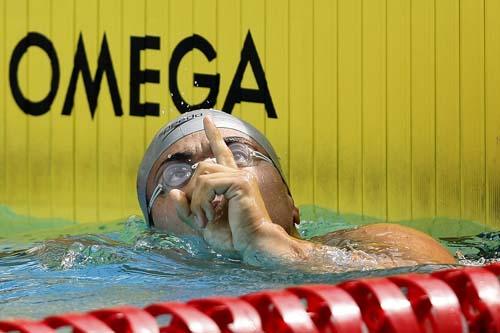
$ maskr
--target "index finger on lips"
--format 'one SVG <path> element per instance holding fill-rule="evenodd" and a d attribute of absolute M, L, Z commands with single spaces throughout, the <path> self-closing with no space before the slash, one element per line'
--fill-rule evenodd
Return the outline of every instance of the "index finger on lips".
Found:
<path fill-rule="evenodd" d="M 234 160 L 233 154 L 226 144 L 219 130 L 215 125 L 211 117 L 206 115 L 203 120 L 204 124 L 205 133 L 207 137 L 210 144 L 211 149 L 216 159 L 218 164 L 234 168 L 237 168 L 236 162 Z"/>

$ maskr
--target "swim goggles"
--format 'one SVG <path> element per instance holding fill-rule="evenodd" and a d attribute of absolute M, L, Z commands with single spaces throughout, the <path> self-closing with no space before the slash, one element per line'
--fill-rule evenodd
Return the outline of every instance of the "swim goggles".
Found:
<path fill-rule="evenodd" d="M 166 164 L 159 179 L 159 181 L 152 194 L 148 206 L 148 214 L 151 214 L 151 211 L 154 204 L 159 195 L 172 189 L 180 188 L 188 183 L 200 162 L 192 163 L 189 161 L 171 161 Z M 254 166 L 257 160 L 263 160 L 273 165 L 274 165 L 271 159 L 265 155 L 252 149 L 248 145 L 241 143 L 232 143 L 228 146 L 232 153 L 237 166 L 240 168 Z M 216 163 L 216 158 L 211 158 L 203 161 L 204 162 L 209 162 Z"/>

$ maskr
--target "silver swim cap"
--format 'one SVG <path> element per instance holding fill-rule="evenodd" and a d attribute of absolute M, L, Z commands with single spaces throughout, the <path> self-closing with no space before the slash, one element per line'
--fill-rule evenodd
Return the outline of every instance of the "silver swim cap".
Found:
<path fill-rule="evenodd" d="M 154 164 L 163 152 L 176 142 L 186 136 L 193 133 L 204 130 L 203 119 L 204 115 L 210 115 L 218 128 L 226 128 L 236 130 L 247 135 L 257 142 L 267 152 L 286 185 L 286 180 L 280 166 L 279 160 L 272 146 L 265 136 L 254 127 L 248 123 L 227 113 L 220 111 L 208 109 L 201 109 L 182 114 L 177 118 L 161 128 L 154 137 L 147 150 L 140 165 L 137 178 L 137 193 L 141 209 L 148 224 L 152 226 L 153 222 L 148 212 L 148 208 L 146 188 L 150 172 Z"/>

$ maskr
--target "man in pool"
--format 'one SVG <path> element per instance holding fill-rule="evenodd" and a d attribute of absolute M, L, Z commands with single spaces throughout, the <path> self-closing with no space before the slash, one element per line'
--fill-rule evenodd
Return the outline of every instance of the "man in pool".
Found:
<path fill-rule="evenodd" d="M 330 271 L 383 268 L 428 263 L 455 263 L 454 259 L 447 250 L 431 237 L 416 230 L 395 224 L 380 223 L 329 234 L 327 244 L 301 240 L 296 228 L 300 222 L 298 209 L 295 205 L 282 172 L 276 153 L 267 139 L 251 125 L 235 117 L 220 111 L 210 110 L 198 110 L 183 114 L 159 130 L 148 148 L 139 170 L 137 184 L 139 202 L 147 222 L 156 228 L 177 235 L 199 235 L 215 250 L 229 256 L 239 258 L 248 263 L 261 266 L 282 265 Z"/>

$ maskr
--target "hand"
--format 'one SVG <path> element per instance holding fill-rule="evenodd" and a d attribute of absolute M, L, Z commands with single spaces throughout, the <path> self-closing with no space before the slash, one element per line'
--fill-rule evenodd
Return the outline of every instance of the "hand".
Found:
<path fill-rule="evenodd" d="M 204 117 L 205 132 L 216 160 L 217 164 L 206 162 L 200 162 L 191 180 L 183 192 L 179 190 L 172 190 L 169 194 L 176 203 L 176 209 L 180 219 L 191 225 L 195 224 L 200 229 L 206 241 L 213 247 L 219 250 L 240 252 L 247 248 L 258 237 L 257 233 L 262 223 L 272 223 L 267 211 L 259 189 L 255 175 L 250 171 L 239 169 L 235 162 L 231 151 L 225 143 L 220 132 L 209 117 Z"/>

